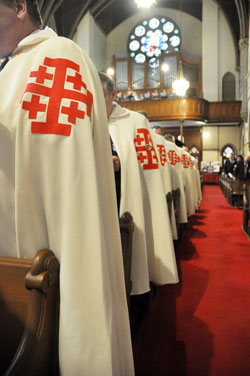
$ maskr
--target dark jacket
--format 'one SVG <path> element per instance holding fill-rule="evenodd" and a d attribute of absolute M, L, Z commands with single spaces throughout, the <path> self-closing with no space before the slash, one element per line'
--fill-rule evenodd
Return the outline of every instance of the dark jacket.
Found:
<path fill-rule="evenodd" d="M 244 180 L 244 162 L 245 161 L 241 160 L 240 161 L 239 160 L 235 166 L 234 165 L 234 170 L 233 174 L 236 178 L 239 182 L 240 181 Z"/>
<path fill-rule="evenodd" d="M 248 164 L 244 164 L 244 180 L 250 180 L 250 162 L 246 163 Z"/>
<path fill-rule="evenodd" d="M 230 159 L 226 159 L 225 163 L 224 164 L 224 173 L 227 175 L 232 174 L 233 176 L 234 169 L 235 164 L 236 166 L 236 162 L 235 160 L 231 161 Z"/>

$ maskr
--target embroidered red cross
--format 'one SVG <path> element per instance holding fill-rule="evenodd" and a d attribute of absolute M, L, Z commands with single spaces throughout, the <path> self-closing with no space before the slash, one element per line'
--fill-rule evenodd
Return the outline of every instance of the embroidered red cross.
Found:
<path fill-rule="evenodd" d="M 164 146 L 165 145 L 162 145 L 158 144 L 157 146 L 160 158 L 161 164 L 162 166 L 166 166 L 165 165 L 167 161 L 167 157 L 166 150 Z"/>
<path fill-rule="evenodd" d="M 86 106 L 86 114 L 91 119 L 91 114 L 93 102 L 93 97 L 91 93 L 87 88 L 80 73 L 80 66 L 72 61 L 67 59 L 53 59 L 46 57 L 44 60 L 43 65 L 39 66 L 38 70 L 31 72 L 30 77 L 36 77 L 36 83 L 30 82 L 26 85 L 25 93 L 32 93 L 31 102 L 23 100 L 21 107 L 29 112 L 29 119 L 37 119 L 37 112 L 45 112 L 45 108 L 38 99 L 42 97 L 48 98 L 48 102 L 46 116 L 44 114 L 44 121 L 31 121 L 31 133 L 56 134 L 70 136 L 72 127 L 72 124 L 76 124 L 77 118 L 84 119 L 85 115 L 85 111 L 79 109 L 79 104 L 82 103 Z M 70 124 L 59 123 L 59 117 L 61 113 L 68 115 L 68 121 Z M 65 82 L 73 82 L 73 89 L 65 89 Z M 53 80 L 52 87 L 48 87 L 43 84 L 45 80 Z M 77 73 L 73 76 L 67 74 L 69 68 Z M 47 67 L 53 68 L 54 73 L 47 73 Z M 61 106 L 62 100 L 69 102 L 69 106 L 65 105 Z"/>
<path fill-rule="evenodd" d="M 37 117 L 37 113 L 40 112 L 45 112 L 46 110 L 46 104 L 41 104 L 40 101 L 40 96 L 36 95 L 32 95 L 31 102 L 28 102 L 24 101 L 23 104 L 23 109 L 29 111 L 29 118 L 32 119 L 36 119 Z"/>
<path fill-rule="evenodd" d="M 73 83 L 73 88 L 76 90 L 81 90 L 82 86 L 85 90 L 86 89 L 86 85 L 82 80 L 82 76 L 77 72 L 76 71 L 75 76 L 68 76 L 67 78 L 67 82 L 69 82 Z"/>
<path fill-rule="evenodd" d="M 193 165 L 191 157 L 190 156 L 188 157 L 189 163 L 189 167 L 193 169 Z"/>
<path fill-rule="evenodd" d="M 70 107 L 63 106 L 61 112 L 68 115 L 68 121 L 71 123 L 75 124 L 77 117 L 83 119 L 84 119 L 85 113 L 85 112 L 78 109 L 78 102 L 75 102 L 71 101 L 70 106 Z"/>
<path fill-rule="evenodd" d="M 169 150 L 167 154 L 168 154 L 168 159 L 169 157 L 170 164 L 175 166 L 179 161 L 180 163 L 180 159 L 179 157 L 175 151 L 176 150 Z"/>
<path fill-rule="evenodd" d="M 147 129 L 142 128 L 138 128 L 136 137 L 134 139 L 135 148 L 138 156 L 138 159 L 142 165 L 145 170 L 155 169 L 159 168 L 157 155 L 149 132 Z"/>
<path fill-rule="evenodd" d="M 188 168 L 189 166 L 189 161 L 186 155 L 184 154 L 182 154 L 181 158 L 181 162 L 184 168 Z"/>
<path fill-rule="evenodd" d="M 47 73 L 47 68 L 44 66 L 39 66 L 39 67 L 38 71 L 35 71 L 31 72 L 30 77 L 36 77 L 36 83 L 44 84 L 44 82 L 47 78 L 47 80 L 52 80 L 54 75 Z"/>

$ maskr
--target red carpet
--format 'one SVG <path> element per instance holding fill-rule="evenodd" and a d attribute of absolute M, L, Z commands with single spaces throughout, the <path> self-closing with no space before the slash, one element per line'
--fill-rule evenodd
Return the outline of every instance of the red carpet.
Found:
<path fill-rule="evenodd" d="M 242 218 L 242 211 L 228 205 L 218 186 L 204 186 L 203 200 L 199 210 L 190 220 L 177 250 L 178 267 L 181 283 L 177 285 L 171 285 L 160 287 L 147 315 L 136 336 L 133 343 L 136 372 L 137 376 L 250 376 L 250 242 L 241 228 Z"/>

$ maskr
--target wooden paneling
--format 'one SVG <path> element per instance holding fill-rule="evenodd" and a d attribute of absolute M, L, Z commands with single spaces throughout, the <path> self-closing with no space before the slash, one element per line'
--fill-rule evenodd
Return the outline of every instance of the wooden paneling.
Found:
<path fill-rule="evenodd" d="M 133 111 L 143 111 L 147 113 L 149 120 L 174 120 L 178 119 L 195 120 L 204 121 L 208 119 L 208 102 L 204 100 L 188 98 L 183 99 L 173 99 L 153 100 L 143 101 L 121 102 L 120 105 L 129 109 Z"/>
<path fill-rule="evenodd" d="M 209 122 L 238 122 L 242 122 L 241 115 L 240 117 L 241 105 L 241 101 L 232 101 L 228 102 L 210 102 L 209 105 Z"/>
<path fill-rule="evenodd" d="M 189 150 L 194 146 L 199 150 L 199 155 L 195 155 L 193 156 L 198 157 L 199 161 L 199 166 L 202 159 L 202 138 L 201 127 L 185 127 L 184 125 L 184 134 L 183 132 L 185 146 L 186 145 L 187 146 Z M 178 127 L 164 127 L 163 130 L 163 134 L 172 134 L 176 139 L 180 134 L 180 128 Z"/>
<path fill-rule="evenodd" d="M 240 115 L 241 105 L 241 101 L 225 102 L 208 102 L 202 99 L 186 98 L 179 98 L 175 99 L 149 100 L 142 101 L 120 102 L 120 105 L 133 111 L 142 111 L 146 112 L 150 121 L 185 120 L 194 120 L 203 121 L 209 123 L 223 123 L 242 122 Z"/>

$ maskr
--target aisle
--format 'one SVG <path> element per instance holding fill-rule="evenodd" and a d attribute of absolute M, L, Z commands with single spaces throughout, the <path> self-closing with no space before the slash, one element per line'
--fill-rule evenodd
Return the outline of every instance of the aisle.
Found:
<path fill-rule="evenodd" d="M 249 376 L 250 372 L 250 242 L 241 228 L 242 212 L 234 207 L 230 207 L 224 198 L 218 186 L 204 186 L 203 200 L 199 211 L 191 218 L 177 251 L 178 264 L 181 281 L 179 285 L 165 286 L 158 288 L 157 295 L 139 331 L 134 340 L 134 353 L 136 372 L 136 376 Z"/>

